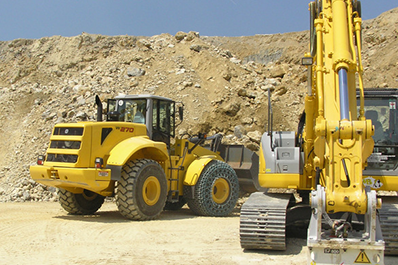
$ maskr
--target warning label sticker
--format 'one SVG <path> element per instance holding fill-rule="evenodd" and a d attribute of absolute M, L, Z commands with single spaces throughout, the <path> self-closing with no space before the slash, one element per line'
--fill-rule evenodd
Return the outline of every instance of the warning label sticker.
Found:
<path fill-rule="evenodd" d="M 354 263 L 363 263 L 361 264 L 371 263 L 368 257 L 365 252 L 366 251 L 361 251 L 357 257 Z"/>

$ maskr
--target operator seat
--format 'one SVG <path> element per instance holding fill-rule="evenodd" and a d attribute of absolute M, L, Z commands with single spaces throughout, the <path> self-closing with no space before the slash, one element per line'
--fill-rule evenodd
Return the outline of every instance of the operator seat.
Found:
<path fill-rule="evenodd" d="M 134 117 L 133 119 L 133 123 L 138 123 L 145 124 L 145 119 L 144 115 L 140 112 L 137 112 Z"/>
<path fill-rule="evenodd" d="M 378 119 L 378 112 L 375 110 L 368 110 L 365 112 L 365 116 L 366 118 L 371 120 L 373 125 L 374 125 L 375 131 L 373 137 L 374 141 L 376 142 L 380 141 L 384 139 L 384 133 L 383 128 L 381 123 Z"/>

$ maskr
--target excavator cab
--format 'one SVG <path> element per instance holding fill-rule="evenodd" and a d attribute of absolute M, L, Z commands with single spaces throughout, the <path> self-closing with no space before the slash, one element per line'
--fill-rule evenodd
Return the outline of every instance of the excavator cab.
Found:
<path fill-rule="evenodd" d="M 374 132 L 373 139 L 375 143 L 374 150 L 370 157 L 368 158 L 365 172 L 377 170 L 378 171 L 396 171 L 398 164 L 398 132 L 397 111 L 398 89 L 367 89 L 364 91 L 365 97 L 365 117 L 371 120 L 374 127 Z"/>
<path fill-rule="evenodd" d="M 398 169 L 398 114 L 397 110 L 398 96 L 398 89 L 379 89 L 364 89 L 364 109 L 366 118 L 372 120 L 372 124 L 375 132 L 373 138 L 375 142 L 373 152 L 367 159 L 367 165 L 363 172 L 363 185 L 370 188 L 378 193 L 378 197 L 382 199 L 382 208 L 378 210 L 383 238 L 385 242 L 385 248 L 384 253 L 388 255 L 398 255 L 397 240 L 396 235 L 398 231 L 398 225 L 396 221 L 398 213 L 398 198 L 396 195 L 397 187 Z M 359 98 L 359 93 L 357 90 L 357 98 Z"/>

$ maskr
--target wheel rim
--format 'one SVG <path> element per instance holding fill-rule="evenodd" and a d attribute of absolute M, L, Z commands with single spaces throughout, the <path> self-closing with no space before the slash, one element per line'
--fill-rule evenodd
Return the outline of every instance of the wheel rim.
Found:
<path fill-rule="evenodd" d="M 145 181 L 142 190 L 142 195 L 144 200 L 146 204 L 150 206 L 155 205 L 158 201 L 159 200 L 161 191 L 160 184 L 159 180 L 155 177 L 153 176 L 149 176 Z"/>
<path fill-rule="evenodd" d="M 92 201 L 97 198 L 97 194 L 91 191 L 87 190 L 83 190 L 82 196 L 84 196 L 82 197 L 88 201 Z"/>
<path fill-rule="evenodd" d="M 223 178 L 218 178 L 214 183 L 213 187 L 213 191 L 212 195 L 214 202 L 220 204 L 224 203 L 228 199 L 230 192 L 230 188 L 228 182 Z"/>

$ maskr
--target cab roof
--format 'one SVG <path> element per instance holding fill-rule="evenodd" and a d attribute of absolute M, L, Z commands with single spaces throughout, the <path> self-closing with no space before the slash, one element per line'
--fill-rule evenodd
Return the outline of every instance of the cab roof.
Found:
<path fill-rule="evenodd" d="M 160 96 L 148 94 L 139 94 L 137 95 L 120 95 L 115 97 L 115 99 L 155 99 L 159 100 L 170 101 L 175 102 L 172 99 Z"/>

